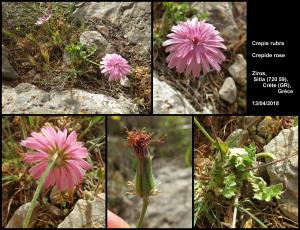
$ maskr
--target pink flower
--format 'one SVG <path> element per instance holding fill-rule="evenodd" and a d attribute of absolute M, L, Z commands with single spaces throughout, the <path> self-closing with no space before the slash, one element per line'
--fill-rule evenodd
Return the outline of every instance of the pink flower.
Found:
<path fill-rule="evenodd" d="M 36 25 L 42 25 L 46 22 L 52 17 L 52 13 L 50 13 L 46 15 L 39 18 L 35 24 Z"/>
<path fill-rule="evenodd" d="M 166 60 L 168 61 L 168 67 L 172 68 L 176 67 L 176 71 L 180 73 L 184 72 L 188 76 L 192 72 L 193 77 L 199 77 L 201 70 L 205 74 L 211 70 L 211 67 L 219 72 L 221 68 L 220 66 L 221 62 L 225 60 L 225 57 L 219 48 L 227 49 L 223 42 L 224 40 L 218 35 L 219 33 L 214 26 L 203 21 L 198 21 L 197 17 L 185 22 L 181 22 L 178 26 L 173 26 L 171 30 L 173 32 L 166 37 L 171 38 L 163 42 L 163 46 L 167 46 L 166 51 L 170 53 Z"/>
<path fill-rule="evenodd" d="M 118 81 L 122 79 L 131 72 L 131 67 L 129 66 L 127 61 L 119 55 L 115 54 L 106 54 L 100 63 L 100 69 L 102 69 L 101 73 L 103 73 L 109 76 L 109 81 Z"/>
<path fill-rule="evenodd" d="M 37 163 L 29 171 L 34 179 L 39 179 L 47 167 L 49 159 L 57 152 L 58 156 L 45 181 L 44 187 L 56 186 L 58 190 L 62 191 L 68 189 L 72 188 L 82 182 L 85 171 L 91 168 L 89 164 L 84 160 L 82 159 L 88 156 L 88 150 L 84 147 L 82 142 L 77 142 L 77 135 L 75 131 L 71 132 L 69 136 L 67 136 L 67 129 L 57 131 L 52 127 L 45 127 L 41 129 L 41 133 L 32 132 L 30 137 L 21 141 L 21 145 L 36 151 L 25 154 L 24 159 L 25 163 Z"/>

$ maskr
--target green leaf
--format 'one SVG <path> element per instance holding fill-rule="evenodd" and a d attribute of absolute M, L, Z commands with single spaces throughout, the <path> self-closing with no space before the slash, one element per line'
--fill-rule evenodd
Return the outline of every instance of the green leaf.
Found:
<path fill-rule="evenodd" d="M 275 160 L 276 158 L 274 154 L 266 152 L 261 152 L 263 153 L 256 154 L 256 157 L 267 157 L 272 159 Z"/>
<path fill-rule="evenodd" d="M 222 193 L 224 197 L 230 199 L 228 198 L 232 198 L 235 195 L 237 191 L 237 187 L 236 178 L 234 174 L 232 173 L 230 174 L 224 178 L 224 188 L 222 192 Z"/>
<path fill-rule="evenodd" d="M 256 146 L 253 144 L 252 143 L 249 147 L 245 147 L 245 149 L 248 153 L 249 157 L 253 162 L 256 161 Z"/>
<path fill-rule="evenodd" d="M 32 116 L 28 116 L 28 120 L 31 127 L 33 124 L 33 117 Z"/>
<path fill-rule="evenodd" d="M 283 192 L 283 186 L 282 184 L 278 184 L 272 185 L 268 187 L 266 182 L 260 177 L 259 177 L 251 176 L 253 177 L 249 177 L 250 182 L 252 186 L 254 193 L 254 198 L 259 200 L 263 200 L 267 202 L 270 202 L 273 198 L 280 199 L 280 196 Z"/>

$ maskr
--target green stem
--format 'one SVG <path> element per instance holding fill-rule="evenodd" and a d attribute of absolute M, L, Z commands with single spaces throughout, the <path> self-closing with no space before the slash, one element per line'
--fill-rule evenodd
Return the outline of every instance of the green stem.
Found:
<path fill-rule="evenodd" d="M 215 140 L 211 137 L 201 124 L 199 123 L 195 117 L 194 118 L 194 122 L 203 134 L 208 138 L 211 143 L 215 145 L 216 144 Z"/>
<path fill-rule="evenodd" d="M 31 202 L 31 205 L 29 209 L 26 214 L 23 224 L 23 228 L 28 228 L 31 216 L 35 206 L 36 206 L 36 202 L 38 198 L 45 181 L 51 169 L 55 163 L 57 156 L 58 158 L 58 153 L 55 153 L 53 156 L 52 160 L 49 163 L 46 169 L 40 178 L 39 181 L 37 188 L 34 194 L 33 198 Z"/>
<path fill-rule="evenodd" d="M 94 62 L 88 59 L 86 59 L 87 61 L 91 63 L 100 67 L 100 64 Z"/>
<path fill-rule="evenodd" d="M 138 225 L 137 223 L 137 228 L 141 228 L 143 223 L 144 218 L 149 202 L 149 197 L 147 196 L 146 195 L 143 199 L 143 205 L 141 214 L 139 218 Z"/>
<path fill-rule="evenodd" d="M 254 215 L 247 210 L 238 205 L 236 205 L 237 208 L 242 211 L 246 213 L 250 216 L 263 228 L 268 228 L 267 226 Z"/>

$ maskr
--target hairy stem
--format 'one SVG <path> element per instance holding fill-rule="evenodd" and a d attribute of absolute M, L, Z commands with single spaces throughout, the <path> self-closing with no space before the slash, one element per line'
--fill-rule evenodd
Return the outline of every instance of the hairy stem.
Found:
<path fill-rule="evenodd" d="M 239 194 L 238 193 L 235 197 L 234 202 L 234 208 L 233 217 L 232 224 L 231 228 L 236 228 L 236 223 L 237 211 L 237 207 L 239 198 Z"/>
<path fill-rule="evenodd" d="M 139 219 L 137 226 L 137 228 L 141 228 L 143 223 L 144 217 L 146 213 L 147 208 L 149 203 L 149 198 L 150 197 L 146 196 L 143 198 L 143 205 L 141 213 Z"/>
<path fill-rule="evenodd" d="M 42 188 L 49 173 L 51 169 L 55 163 L 56 159 L 57 159 L 58 153 L 55 153 L 53 156 L 52 160 L 49 163 L 46 169 L 40 178 L 39 181 L 37 188 L 34 194 L 33 198 L 31 202 L 31 205 L 29 209 L 26 214 L 23 224 L 23 228 L 28 228 L 29 224 L 32 214 L 33 211 L 36 205 L 36 203 Z"/>

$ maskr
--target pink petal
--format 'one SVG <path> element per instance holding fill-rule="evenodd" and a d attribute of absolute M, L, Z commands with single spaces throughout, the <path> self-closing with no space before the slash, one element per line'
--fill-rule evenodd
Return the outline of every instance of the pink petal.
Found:
<path fill-rule="evenodd" d="M 32 176 L 35 179 L 39 179 L 43 173 L 46 169 L 48 165 L 48 162 L 44 161 L 41 162 L 34 166 L 29 170 L 29 172 Z"/>
<path fill-rule="evenodd" d="M 56 170 L 58 170 L 56 174 L 57 178 L 56 179 L 57 183 L 56 183 L 58 190 L 63 191 L 65 190 L 66 186 L 66 181 L 65 183 L 66 178 L 62 167 L 60 167 Z"/>
<path fill-rule="evenodd" d="M 65 142 L 65 144 L 70 146 L 71 144 L 72 146 L 73 142 L 74 144 L 77 138 L 77 133 L 74 131 L 71 132 L 71 133 L 67 138 Z"/>
<path fill-rule="evenodd" d="M 74 164 L 75 164 L 82 167 L 83 169 L 87 170 L 91 169 L 91 168 L 90 164 L 85 161 L 81 159 L 74 159 L 72 160 L 68 160 L 71 162 Z"/>
<path fill-rule="evenodd" d="M 56 169 L 52 169 L 49 173 L 45 181 L 45 188 L 49 188 L 50 186 L 54 185 L 55 181 L 54 170 Z"/>
<path fill-rule="evenodd" d="M 45 146 L 44 146 L 34 139 L 35 138 L 30 137 L 25 140 L 23 140 L 21 141 L 21 145 L 23 145 L 25 147 L 37 150 L 43 150 L 41 151 L 45 150 Z"/>
<path fill-rule="evenodd" d="M 42 160 L 43 160 L 49 156 L 47 153 L 41 152 L 38 152 L 34 153 L 26 153 L 24 156 L 24 161 L 27 163 L 33 163 L 38 162 Z"/>
<path fill-rule="evenodd" d="M 69 170 L 69 171 L 72 175 L 74 181 L 76 185 L 82 182 L 83 177 L 83 173 L 77 165 L 70 162 L 68 162 L 67 166 Z"/>

